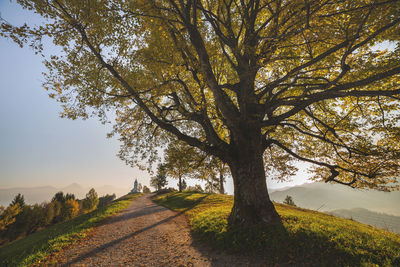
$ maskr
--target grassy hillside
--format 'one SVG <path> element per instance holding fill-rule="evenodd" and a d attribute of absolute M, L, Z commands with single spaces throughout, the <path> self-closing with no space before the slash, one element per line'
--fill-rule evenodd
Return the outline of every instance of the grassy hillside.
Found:
<path fill-rule="evenodd" d="M 71 244 L 81 238 L 85 237 L 91 228 L 106 218 L 126 208 L 132 201 L 140 196 L 140 194 L 135 194 L 122 197 L 114 201 L 106 207 L 100 208 L 89 213 L 59 224 L 53 225 L 43 230 L 16 241 L 0 249 L 0 266 L 25 266 L 30 265 L 33 263 L 40 263 L 41 260 L 51 253 L 59 251 L 65 246 Z"/>
<path fill-rule="evenodd" d="M 193 232 L 217 248 L 238 252 L 254 254 L 264 257 L 266 261 L 272 264 L 280 263 L 292 265 L 292 264 L 326 266 L 375 266 L 374 264 L 381 266 L 400 266 L 400 235 L 382 230 L 350 220 L 344 219 L 322 213 L 279 204 L 275 205 L 283 221 L 283 226 L 273 226 L 266 228 L 254 228 L 247 231 L 236 229 L 229 229 L 227 225 L 227 217 L 231 209 L 233 202 L 232 196 L 209 194 L 185 193 L 170 193 L 158 196 L 154 200 L 158 203 L 174 210 L 184 212 L 189 219 Z"/>

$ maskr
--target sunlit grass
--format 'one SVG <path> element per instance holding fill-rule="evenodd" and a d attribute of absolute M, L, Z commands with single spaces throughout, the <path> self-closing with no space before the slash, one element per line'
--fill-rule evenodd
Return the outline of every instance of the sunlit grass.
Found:
<path fill-rule="evenodd" d="M 125 209 L 130 203 L 142 194 L 136 194 L 134 195 L 127 195 L 116 200 L 104 207 L 95 210 L 91 212 L 68 221 L 59 224 L 53 225 L 43 230 L 16 241 L 0 249 L 0 266 L 28 266 L 33 263 L 40 264 L 40 261 L 50 254 L 60 251 L 64 247 L 73 243 L 80 239 L 85 237 L 94 226 L 106 218 L 116 213 Z"/>
<path fill-rule="evenodd" d="M 195 234 L 207 241 L 216 248 L 237 252 L 260 255 L 272 264 L 277 263 L 325 266 L 400 266 L 400 235 L 356 222 L 317 212 L 280 204 L 274 204 L 283 221 L 283 226 L 273 226 L 265 228 L 254 228 L 250 230 L 245 230 L 228 228 L 227 219 L 233 204 L 233 197 L 224 195 L 188 193 L 171 193 L 158 196 L 154 201 L 176 211 L 184 211 L 190 222 L 192 230 Z"/>

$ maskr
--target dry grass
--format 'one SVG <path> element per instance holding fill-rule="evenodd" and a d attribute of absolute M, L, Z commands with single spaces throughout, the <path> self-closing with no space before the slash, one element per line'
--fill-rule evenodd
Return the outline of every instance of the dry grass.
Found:
<path fill-rule="evenodd" d="M 187 193 L 170 193 L 155 197 L 156 202 L 173 210 L 182 211 L 188 209 L 185 213 L 189 219 L 193 232 L 216 248 L 227 250 L 238 253 L 256 254 L 276 263 L 327 266 L 400 266 L 400 235 L 356 222 L 351 220 L 339 218 L 322 213 L 280 204 L 274 204 L 283 221 L 283 226 L 262 227 L 246 230 L 228 228 L 227 219 L 233 204 L 232 196 L 209 194 Z"/>

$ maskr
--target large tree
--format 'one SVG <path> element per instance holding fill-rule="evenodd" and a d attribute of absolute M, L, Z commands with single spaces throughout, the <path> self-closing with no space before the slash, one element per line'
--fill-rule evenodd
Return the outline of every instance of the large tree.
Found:
<path fill-rule="evenodd" d="M 158 146 L 178 139 L 225 162 L 230 168 L 234 183 L 234 205 L 228 221 L 234 225 L 249 226 L 260 223 L 268 224 L 281 221 L 268 196 L 264 166 L 271 167 L 264 159 L 279 158 L 278 169 L 295 159 L 313 164 L 316 178 L 363 188 L 394 189 L 399 170 L 399 144 L 400 48 L 399 44 L 400 2 L 396 0 L 124 0 L 105 1 L 91 0 L 18 0 L 23 7 L 32 10 L 48 19 L 48 23 L 37 28 L 15 27 L 4 22 L 2 26 L 2 35 L 12 38 L 20 44 L 28 42 L 36 49 L 41 50 L 40 40 L 44 36 L 50 36 L 56 44 L 63 47 L 63 54 L 48 58 L 45 87 L 64 107 L 64 115 L 71 118 L 86 117 L 93 112 L 104 119 L 109 109 L 116 110 L 115 132 L 120 134 L 123 142 L 121 156 L 133 164 L 147 157 L 152 160 L 156 154 Z M 389 50 L 381 49 L 382 44 L 389 44 Z"/>

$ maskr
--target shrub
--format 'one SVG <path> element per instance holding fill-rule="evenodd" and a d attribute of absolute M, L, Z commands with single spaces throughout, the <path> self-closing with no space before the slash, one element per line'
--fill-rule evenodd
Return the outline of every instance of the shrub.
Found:
<path fill-rule="evenodd" d="M 184 192 L 200 193 L 203 193 L 204 192 L 201 186 L 201 185 L 196 184 L 195 186 L 189 186 Z"/>
<path fill-rule="evenodd" d="M 71 219 L 77 216 L 79 212 L 79 206 L 78 202 L 72 199 L 67 199 L 63 205 L 62 204 L 61 212 L 60 216 L 61 216 L 63 221 Z"/>
<path fill-rule="evenodd" d="M 82 206 L 83 204 L 83 209 L 87 212 L 91 211 L 97 208 L 97 206 L 99 202 L 98 196 L 96 191 L 92 188 L 86 195 L 86 197 L 87 198 L 83 199 Z"/>
<path fill-rule="evenodd" d="M 143 193 L 151 193 L 151 191 L 148 187 L 144 185 L 143 188 Z"/>
<path fill-rule="evenodd" d="M 170 188 L 161 189 L 157 191 L 157 194 L 164 194 L 169 193 L 176 192 L 178 191 L 174 188 L 170 187 Z"/>
<path fill-rule="evenodd" d="M 99 202 L 98 207 L 103 207 L 112 202 L 116 197 L 116 195 L 115 194 L 109 195 L 108 194 L 99 198 Z"/>
<path fill-rule="evenodd" d="M 57 201 L 58 200 L 53 200 L 51 203 L 53 204 L 54 216 L 53 223 L 61 222 L 63 220 L 61 216 L 61 212 L 62 206 L 61 202 Z"/>
<path fill-rule="evenodd" d="M 15 222 L 16 218 L 16 217 L 21 211 L 22 210 L 19 204 L 13 204 L 15 205 L 11 205 L 5 209 L 3 207 L 3 210 L 0 215 L 0 231 L 5 231 L 8 225 L 9 225 Z"/>
<path fill-rule="evenodd" d="M 44 210 L 44 215 L 43 222 L 44 220 L 44 225 L 51 225 L 53 223 L 55 215 L 55 203 L 53 202 L 49 202 L 51 203 L 44 204 L 43 208 Z"/>
<path fill-rule="evenodd" d="M 11 241 L 35 232 L 41 227 L 43 226 L 43 210 L 41 206 L 37 204 L 32 206 L 26 205 L 22 207 L 21 212 L 18 213 L 15 218 L 15 222 L 11 224 L 7 230 L 3 235 L 10 241 Z"/>

